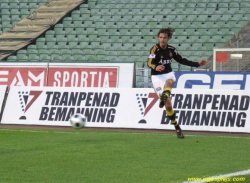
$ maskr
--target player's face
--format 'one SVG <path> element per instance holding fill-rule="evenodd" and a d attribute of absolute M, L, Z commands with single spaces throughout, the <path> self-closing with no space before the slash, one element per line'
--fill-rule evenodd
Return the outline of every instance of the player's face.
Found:
<path fill-rule="evenodd" d="M 160 33 L 158 37 L 159 41 L 161 47 L 166 47 L 169 40 L 168 34 L 164 33 Z"/>

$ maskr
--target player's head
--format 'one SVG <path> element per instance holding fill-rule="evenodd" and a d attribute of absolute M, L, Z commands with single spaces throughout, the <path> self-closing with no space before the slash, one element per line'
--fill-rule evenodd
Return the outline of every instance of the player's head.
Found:
<path fill-rule="evenodd" d="M 164 47 L 165 46 L 166 46 L 168 42 L 172 37 L 174 30 L 173 28 L 169 27 L 168 28 L 164 28 L 160 29 L 158 33 L 158 37 L 160 45 Z"/>
<path fill-rule="evenodd" d="M 167 34 L 167 36 L 169 39 L 173 37 L 172 36 L 175 30 L 173 29 L 175 28 L 169 27 L 168 28 L 164 28 L 160 29 L 158 33 L 158 37 L 159 37 L 161 33 L 166 34 Z"/>

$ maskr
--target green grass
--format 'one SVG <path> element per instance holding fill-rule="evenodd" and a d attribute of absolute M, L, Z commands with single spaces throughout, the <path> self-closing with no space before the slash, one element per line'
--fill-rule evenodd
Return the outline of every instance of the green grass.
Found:
<path fill-rule="evenodd" d="M 26 183 L 31 182 L 44 182 L 48 183 L 52 182 L 67 183 L 71 182 L 78 183 L 140 183 L 173 183 L 186 181 L 190 177 L 207 177 L 235 172 L 249 169 L 250 155 L 250 142 L 249 137 L 245 137 L 205 135 L 186 135 L 186 139 L 178 139 L 175 134 L 161 133 L 141 133 L 91 130 L 43 129 L 23 129 L 5 128 L 0 130 L 0 182 L 9 183 L 22 182 Z"/>

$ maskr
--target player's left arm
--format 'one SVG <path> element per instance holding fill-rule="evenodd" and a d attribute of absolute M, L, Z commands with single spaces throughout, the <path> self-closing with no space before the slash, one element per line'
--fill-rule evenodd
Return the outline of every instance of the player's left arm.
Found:
<path fill-rule="evenodd" d="M 175 47 L 172 53 L 173 53 L 173 58 L 179 63 L 183 65 L 185 65 L 193 67 L 198 67 L 200 66 L 199 62 L 195 62 L 191 61 L 186 58 L 183 58 L 178 52 L 176 48 Z"/>

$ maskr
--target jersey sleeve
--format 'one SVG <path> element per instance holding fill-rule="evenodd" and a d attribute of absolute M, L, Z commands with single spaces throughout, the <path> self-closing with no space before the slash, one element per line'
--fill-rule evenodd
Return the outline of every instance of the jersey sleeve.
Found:
<path fill-rule="evenodd" d="M 154 62 L 156 55 L 156 47 L 154 46 L 150 51 L 150 53 L 147 64 L 148 64 L 148 68 L 149 66 L 150 68 L 155 70 L 157 66 Z"/>
<path fill-rule="evenodd" d="M 199 63 L 198 62 L 194 62 L 187 59 L 188 58 L 183 58 L 178 52 L 176 48 L 174 48 L 173 53 L 173 58 L 179 63 L 183 65 L 191 66 L 192 67 L 199 67 Z"/>

